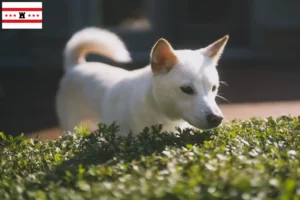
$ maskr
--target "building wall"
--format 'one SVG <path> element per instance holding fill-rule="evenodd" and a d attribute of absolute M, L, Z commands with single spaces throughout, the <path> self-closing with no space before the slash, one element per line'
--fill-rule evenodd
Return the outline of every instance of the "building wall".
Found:
<path fill-rule="evenodd" d="M 43 30 L 4 30 L 0 31 L 1 44 L 0 49 L 0 67 L 25 67 L 29 66 L 48 67 L 60 67 L 62 56 L 62 50 L 68 38 L 76 31 L 84 27 L 94 25 L 99 26 L 102 22 L 101 11 L 102 7 L 101 0 L 52 0 L 43 2 Z M 249 27 L 249 46 L 244 47 L 244 49 L 234 49 L 232 59 L 235 59 L 246 54 L 245 48 L 259 55 L 268 54 L 270 59 L 298 59 L 298 53 L 300 50 L 300 11 L 300 0 L 247 0 L 250 10 L 249 17 L 250 21 L 246 21 L 240 26 Z M 151 45 L 157 37 L 166 36 L 176 42 L 177 29 L 180 24 L 180 19 L 178 16 L 180 9 L 180 0 L 176 2 L 168 0 L 165 0 L 163 4 L 158 0 L 148 0 L 148 5 L 151 11 L 151 18 L 153 20 L 153 25 L 158 31 L 156 35 L 148 36 L 151 34 L 134 34 L 119 32 L 128 44 L 129 48 L 134 51 L 135 55 L 144 55 L 139 57 L 147 62 L 148 52 L 144 49 L 149 49 Z M 174 5 L 178 6 L 176 12 L 171 12 Z M 139 54 L 139 49 L 144 52 Z"/>
<path fill-rule="evenodd" d="M 300 11 L 299 13 L 300 5 L 300 1 L 294 0 L 284 1 L 286 0 L 253 0 L 252 2 L 251 41 L 252 47 L 255 51 L 269 54 L 270 57 L 275 60 L 279 59 L 288 60 L 299 60 L 298 52 L 300 51 Z"/>

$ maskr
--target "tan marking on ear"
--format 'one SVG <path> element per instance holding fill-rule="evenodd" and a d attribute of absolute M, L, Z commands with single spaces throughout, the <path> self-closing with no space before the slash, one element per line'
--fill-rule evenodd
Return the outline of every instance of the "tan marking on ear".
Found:
<path fill-rule="evenodd" d="M 152 49 L 151 54 L 151 67 L 154 75 L 156 75 L 160 73 L 165 73 L 169 72 L 178 61 L 178 59 L 176 55 L 175 56 L 174 51 L 172 47 L 167 40 L 166 40 L 162 38 L 158 40 Z"/>
<path fill-rule="evenodd" d="M 222 54 L 225 47 L 229 38 L 229 35 L 225 35 L 225 36 L 218 40 L 213 43 L 205 48 L 204 54 L 209 57 L 215 61 L 218 61 L 221 55 Z"/>

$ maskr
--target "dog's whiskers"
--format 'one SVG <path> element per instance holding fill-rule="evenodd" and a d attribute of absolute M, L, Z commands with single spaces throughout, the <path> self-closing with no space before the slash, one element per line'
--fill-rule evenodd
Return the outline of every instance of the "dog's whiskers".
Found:
<path fill-rule="evenodd" d="M 228 86 L 228 84 L 227 83 L 223 81 L 219 81 L 220 83 L 226 86 Z"/>
<path fill-rule="evenodd" d="M 231 103 L 229 100 L 222 96 L 218 95 L 216 96 L 228 102 L 229 103 Z"/>

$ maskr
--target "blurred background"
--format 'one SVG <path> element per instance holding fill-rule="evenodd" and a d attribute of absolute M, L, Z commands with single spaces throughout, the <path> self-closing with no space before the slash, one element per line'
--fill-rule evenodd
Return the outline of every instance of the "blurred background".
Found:
<path fill-rule="evenodd" d="M 50 0 L 43 3 L 43 30 L 0 30 L 0 131 L 13 135 L 24 133 L 30 136 L 40 133 L 46 138 L 53 138 L 60 134 L 55 113 L 54 100 L 59 81 L 63 73 L 62 68 L 62 52 L 65 44 L 74 32 L 88 26 L 98 26 L 107 28 L 117 33 L 125 42 L 132 55 L 134 63 L 122 66 L 130 70 L 142 67 L 148 64 L 150 50 L 155 41 L 161 37 L 167 38 L 175 48 L 186 48 L 195 49 L 203 47 L 218 39 L 226 34 L 230 34 L 230 40 L 218 67 L 221 79 L 226 82 L 228 86 L 222 86 L 219 93 L 230 101 L 218 100 L 224 112 L 228 119 L 238 118 L 246 119 L 252 116 L 265 116 L 285 114 L 299 115 L 300 107 L 300 0 L 184 0 Z M 103 60 L 103 58 L 90 55 L 89 60 Z"/>

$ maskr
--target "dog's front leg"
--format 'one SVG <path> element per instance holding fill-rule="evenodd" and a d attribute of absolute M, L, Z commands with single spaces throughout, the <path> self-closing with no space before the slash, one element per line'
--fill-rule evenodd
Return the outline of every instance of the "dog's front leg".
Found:
<path fill-rule="evenodd" d="M 194 129 L 196 128 L 194 127 L 188 123 L 186 122 L 182 123 L 179 127 L 182 131 L 183 130 L 187 128 Z"/>

